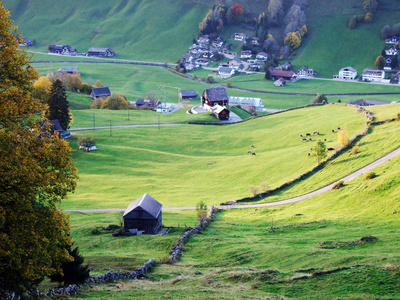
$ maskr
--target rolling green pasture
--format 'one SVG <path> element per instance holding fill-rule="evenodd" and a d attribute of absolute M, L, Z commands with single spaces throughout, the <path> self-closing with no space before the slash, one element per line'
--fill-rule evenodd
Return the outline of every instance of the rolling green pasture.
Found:
<path fill-rule="evenodd" d="M 328 145 L 336 143 L 336 134 L 330 134 L 331 129 L 340 126 L 348 130 L 350 137 L 363 130 L 366 118 L 361 114 L 356 114 L 354 108 L 343 105 L 330 105 L 296 110 L 256 119 L 243 123 L 226 126 L 211 126 L 187 125 L 164 127 L 113 129 L 111 138 L 109 130 L 99 130 L 74 133 L 74 136 L 94 137 L 97 143 L 98 151 L 90 153 L 74 150 L 73 157 L 77 162 L 80 177 L 76 192 L 69 195 L 69 199 L 63 202 L 63 208 L 85 208 L 124 207 L 133 200 L 146 192 L 163 203 L 164 206 L 191 206 L 202 200 L 209 204 L 216 204 L 250 195 L 248 185 L 258 185 L 265 181 L 274 187 L 294 178 L 315 166 L 317 162 L 306 155 L 313 143 L 300 141 L 299 134 L 316 131 L 321 133 L 320 138 L 326 138 Z M 71 141 L 72 148 L 77 150 L 76 139 Z M 248 149 L 256 152 L 256 156 L 248 155 Z"/>
<path fill-rule="evenodd" d="M 334 182 L 347 175 L 378 159 L 384 155 L 400 147 L 400 122 L 392 122 L 377 126 L 373 126 L 368 135 L 367 135 L 357 142 L 354 147 L 357 147 L 359 152 L 356 154 L 352 154 L 352 150 L 346 152 L 327 163 L 325 167 L 313 175 L 290 187 L 273 195 L 258 201 L 261 202 L 273 202 L 301 195 L 310 192 Z M 390 118 L 394 118 L 400 111 L 400 104 L 392 104 L 394 105 L 376 106 L 369 107 L 378 120 L 384 120 Z M 331 142 L 327 142 L 327 147 L 339 147 L 335 139 Z M 288 181 L 295 178 L 287 178 Z"/>
<path fill-rule="evenodd" d="M 400 245 L 397 236 L 399 223 L 400 167 L 400 157 L 380 166 L 374 170 L 378 176 L 366 181 L 362 175 L 343 187 L 304 201 L 278 208 L 238 209 L 219 212 L 214 221 L 203 234 L 192 237 L 185 246 L 186 249 L 180 261 L 174 265 L 158 265 L 146 281 L 125 281 L 118 286 L 102 285 L 87 287 L 75 298 L 80 299 L 107 297 L 113 296 L 119 299 L 128 299 L 132 297 L 174 299 L 178 298 L 207 299 L 257 298 L 306 299 L 400 299 L 399 281 L 400 277 L 399 267 L 400 259 L 398 252 Z M 370 235 L 376 237 L 377 241 L 361 243 L 360 238 Z M 273 220 L 274 232 L 268 232 Z"/>
<path fill-rule="evenodd" d="M 120 237 L 117 238 L 112 236 L 113 231 L 106 231 L 100 229 L 111 225 L 120 225 L 122 218 L 122 213 L 118 212 L 94 213 L 67 212 L 70 218 L 70 222 L 71 236 L 74 242 L 74 245 L 79 247 L 80 252 L 92 269 L 91 275 L 102 274 L 108 271 L 131 271 L 140 266 L 150 258 L 158 260 L 163 257 L 168 256 L 171 246 L 179 236 L 185 229 L 185 224 L 192 227 L 197 222 L 195 211 L 163 211 L 163 226 L 172 228 L 168 235 L 161 236 L 145 235 L 140 236 Z M 100 228 L 99 234 L 93 234 L 92 230 Z"/>

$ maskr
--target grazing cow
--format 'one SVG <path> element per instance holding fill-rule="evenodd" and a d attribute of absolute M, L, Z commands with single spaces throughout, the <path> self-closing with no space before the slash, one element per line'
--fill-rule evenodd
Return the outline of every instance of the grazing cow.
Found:
<path fill-rule="evenodd" d="M 307 139 L 306 138 L 302 138 L 302 141 L 307 141 Z"/>
<path fill-rule="evenodd" d="M 332 148 L 327 148 L 328 151 L 334 151 L 336 149 Z"/>
<path fill-rule="evenodd" d="M 342 128 L 338 127 L 337 126 L 337 130 L 340 130 Z"/>
<path fill-rule="evenodd" d="M 319 132 L 315 131 L 314 133 L 313 131 L 313 135 L 319 135 Z"/>
<path fill-rule="evenodd" d="M 305 134 L 308 136 L 311 136 L 311 134 L 309 133 Z"/>
<path fill-rule="evenodd" d="M 301 133 L 300 135 L 301 139 L 303 136 Z"/>
<path fill-rule="evenodd" d="M 253 151 L 252 156 L 256 156 L 256 152 L 255 154 Z"/>
<path fill-rule="evenodd" d="M 314 150 L 312 149 L 314 148 L 310 148 L 310 151 Z"/>
<path fill-rule="evenodd" d="M 255 148 L 254 145 L 251 145 L 251 148 Z"/>
<path fill-rule="evenodd" d="M 312 154 L 308 153 L 308 157 L 309 156 Z"/>
<path fill-rule="evenodd" d="M 250 154 L 252 153 L 249 149 L 247 153 Z"/>
<path fill-rule="evenodd" d="M 324 142 L 326 142 L 326 139 L 324 139 Z"/>
<path fill-rule="evenodd" d="M 310 139 L 309 137 L 309 141 L 312 141 L 311 137 Z"/>
<path fill-rule="evenodd" d="M 335 131 L 336 130 L 332 129 L 332 132 L 335 133 Z"/>

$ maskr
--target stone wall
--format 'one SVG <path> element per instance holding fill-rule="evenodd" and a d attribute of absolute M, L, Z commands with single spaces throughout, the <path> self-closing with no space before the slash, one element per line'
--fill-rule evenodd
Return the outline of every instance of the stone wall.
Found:
<path fill-rule="evenodd" d="M 180 237 L 178 241 L 173 245 L 171 250 L 170 253 L 170 259 L 171 263 L 175 263 L 179 258 L 182 254 L 184 247 L 185 242 L 192 236 L 195 234 L 199 233 L 206 228 L 211 221 L 213 221 L 214 215 L 217 210 L 213 207 L 211 207 L 210 213 L 207 219 L 203 222 L 203 228 L 200 224 L 192 228 L 188 228 Z"/>

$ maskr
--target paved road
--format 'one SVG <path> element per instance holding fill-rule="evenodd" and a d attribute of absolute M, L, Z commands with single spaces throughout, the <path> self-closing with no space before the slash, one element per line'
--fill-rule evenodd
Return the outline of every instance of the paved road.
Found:
<path fill-rule="evenodd" d="M 222 209 L 249 208 L 267 207 L 283 205 L 298 202 L 312 197 L 323 193 L 331 189 L 336 182 L 304 195 L 299 196 L 275 202 L 268 203 L 254 204 L 231 205 L 227 206 L 213 206 Z M 338 181 L 343 180 L 345 183 L 371 170 L 385 162 L 386 162 L 400 155 L 400 147 L 395 150 L 377 160 L 358 170 L 338 180 Z M 87 212 L 123 212 L 127 209 L 123 208 L 114 208 L 112 209 L 69 209 L 64 211 Z M 163 207 L 163 210 L 194 210 L 197 208 L 194 206 L 188 206 L 184 207 Z"/>
<path fill-rule="evenodd" d="M 117 128 L 123 128 L 142 127 L 149 127 L 168 126 L 175 126 L 184 125 L 187 123 L 167 123 L 163 124 L 155 124 L 129 125 L 121 125 L 111 126 L 112 129 Z M 72 128 L 68 130 L 70 131 L 76 131 L 91 130 L 106 129 L 110 129 L 110 126 L 100 126 L 98 127 L 94 127 L 76 128 Z"/>

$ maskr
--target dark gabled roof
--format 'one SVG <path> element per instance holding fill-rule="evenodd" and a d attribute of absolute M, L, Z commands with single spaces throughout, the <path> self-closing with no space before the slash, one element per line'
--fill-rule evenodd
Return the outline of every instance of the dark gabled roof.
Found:
<path fill-rule="evenodd" d="M 228 96 L 226 91 L 225 88 L 221 87 L 216 87 L 218 88 L 214 88 L 206 89 L 205 91 L 209 101 L 219 101 L 224 100 L 229 101 L 229 96 Z"/>
<path fill-rule="evenodd" d="M 145 104 L 144 99 L 145 98 L 138 98 L 136 102 L 135 101 L 135 105 L 144 105 Z"/>
<path fill-rule="evenodd" d="M 53 130 L 56 132 L 61 132 L 62 130 L 61 126 L 58 120 L 59 119 L 53 119 L 55 120 L 50 120 L 50 122 L 52 125 Z"/>
<path fill-rule="evenodd" d="M 198 95 L 196 91 L 194 90 L 181 90 L 180 93 L 182 97 L 197 97 Z"/>
<path fill-rule="evenodd" d="M 110 48 L 102 48 L 92 47 L 90 48 L 89 48 L 88 52 L 106 52 L 108 50 L 112 52 L 114 51 Z"/>
<path fill-rule="evenodd" d="M 93 88 L 92 91 L 93 95 L 99 97 L 99 96 L 103 96 L 107 95 L 107 96 L 111 95 L 111 93 L 109 87 L 102 87 L 98 88 Z"/>
<path fill-rule="evenodd" d="M 67 67 L 63 67 L 62 66 L 61 71 L 65 72 L 72 73 L 76 71 L 78 71 L 78 67 L 74 67 L 68 66 Z"/>
<path fill-rule="evenodd" d="M 295 72 L 289 71 L 273 70 L 271 73 L 272 76 L 275 77 L 284 77 L 288 78 L 289 76 L 289 78 L 293 77 L 294 73 Z"/>
<path fill-rule="evenodd" d="M 233 69 L 229 67 L 220 67 L 219 70 L 220 73 L 225 73 L 229 74 L 231 73 Z"/>
<path fill-rule="evenodd" d="M 124 213 L 123 217 L 124 217 L 132 211 L 140 207 L 142 209 L 152 216 L 152 217 L 157 218 L 161 211 L 163 206 L 156 200 L 146 193 L 145 194 L 130 204 Z"/>

